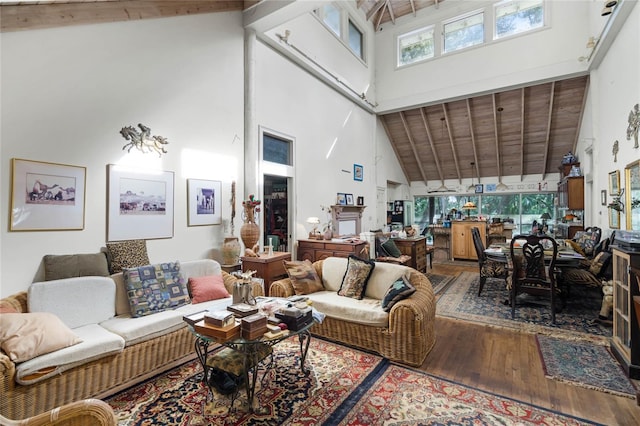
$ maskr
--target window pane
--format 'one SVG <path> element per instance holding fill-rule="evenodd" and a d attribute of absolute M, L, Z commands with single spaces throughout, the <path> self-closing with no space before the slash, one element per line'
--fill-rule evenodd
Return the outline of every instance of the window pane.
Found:
<path fill-rule="evenodd" d="M 528 1 L 518 1 L 510 2 L 496 6 L 495 10 L 495 14 L 496 30 L 495 28 L 496 39 L 542 27 L 544 24 L 543 0 L 530 0 Z"/>
<path fill-rule="evenodd" d="M 521 212 L 520 233 L 527 233 L 531 232 L 534 219 L 537 223 L 541 223 L 541 217 L 543 213 L 549 213 L 553 218 L 555 209 L 553 204 L 554 194 L 550 193 L 538 193 L 534 194 L 522 194 L 521 205 L 522 209 Z M 553 219 L 548 221 L 547 221 L 551 227 Z"/>
<path fill-rule="evenodd" d="M 361 31 L 353 24 L 351 20 L 349 20 L 349 46 L 358 57 L 363 58 L 362 52 L 363 50 L 363 37 Z"/>
<path fill-rule="evenodd" d="M 434 28 L 432 27 L 421 29 L 402 35 L 398 37 L 398 66 L 410 64 L 425 59 L 434 57 Z"/>
<path fill-rule="evenodd" d="M 480 13 L 450 22 L 444 25 L 444 52 L 451 52 L 475 45 L 483 43 L 484 39 L 484 26 L 483 21 L 484 15 L 481 11 Z"/>
<path fill-rule="evenodd" d="M 286 165 L 291 165 L 291 142 L 287 140 L 282 139 L 266 134 L 263 135 L 263 160 Z"/>
<path fill-rule="evenodd" d="M 323 6 L 323 21 L 337 36 L 341 36 L 340 25 L 340 10 L 331 4 L 328 4 Z"/>

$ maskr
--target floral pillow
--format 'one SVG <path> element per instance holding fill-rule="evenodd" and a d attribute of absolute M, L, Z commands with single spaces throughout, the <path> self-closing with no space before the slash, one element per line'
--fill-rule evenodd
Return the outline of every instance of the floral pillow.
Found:
<path fill-rule="evenodd" d="M 348 259 L 347 269 L 344 276 L 340 287 L 337 294 L 341 296 L 349 297 L 357 299 L 362 299 L 365 293 L 366 287 L 370 276 L 375 267 L 375 263 L 372 261 L 361 259 L 351 254 Z"/>
<path fill-rule="evenodd" d="M 178 307 L 189 303 L 190 299 L 185 281 L 180 271 L 180 265 L 178 261 L 174 262 L 143 266 L 136 268 L 128 268 L 123 271 L 124 279 L 132 317 L 140 317 Z"/>

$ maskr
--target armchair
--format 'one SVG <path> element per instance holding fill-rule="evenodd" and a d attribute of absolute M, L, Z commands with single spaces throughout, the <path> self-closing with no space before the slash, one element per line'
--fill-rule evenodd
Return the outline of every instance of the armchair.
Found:
<path fill-rule="evenodd" d="M 112 408 L 106 402 L 96 399 L 86 399 L 67 404 L 63 406 L 52 409 L 47 412 L 22 420 L 10 420 L 0 415 L 0 424 L 8 426 L 104 426 L 117 426 L 116 418 Z"/>
<path fill-rule="evenodd" d="M 480 233 L 479 229 L 476 226 L 471 229 L 474 244 L 478 260 L 480 279 L 478 294 L 479 297 L 486 282 L 487 278 L 497 278 L 506 280 L 508 276 L 508 270 L 506 260 L 504 261 L 494 259 L 490 259 L 487 257 Z"/>

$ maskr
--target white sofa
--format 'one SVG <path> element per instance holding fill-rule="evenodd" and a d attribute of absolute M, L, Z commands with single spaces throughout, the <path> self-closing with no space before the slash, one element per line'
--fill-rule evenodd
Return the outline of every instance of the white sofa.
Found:
<path fill-rule="evenodd" d="M 21 312 L 48 312 L 54 314 L 82 339 L 81 343 L 15 364 L 5 353 L 0 351 L 0 388 L 3 396 L 0 400 L 0 414 L 10 418 L 22 418 L 32 416 L 58 406 L 82 399 L 107 396 L 195 357 L 194 339 L 182 318 L 186 315 L 208 309 L 223 309 L 232 302 L 232 297 L 195 304 L 189 304 L 173 309 L 137 318 L 131 318 L 122 272 L 108 277 L 80 277 L 32 283 L 28 291 L 11 297 L 13 306 L 19 306 Z M 218 262 L 207 259 L 180 263 L 180 269 L 184 278 L 222 274 L 227 290 L 231 293 L 236 279 L 222 270 Z M 254 286 L 254 295 L 262 295 L 261 287 Z"/>

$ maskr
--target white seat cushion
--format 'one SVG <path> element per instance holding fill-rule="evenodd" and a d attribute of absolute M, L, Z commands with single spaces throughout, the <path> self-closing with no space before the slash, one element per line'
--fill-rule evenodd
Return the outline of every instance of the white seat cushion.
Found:
<path fill-rule="evenodd" d="M 361 300 L 348 297 L 340 296 L 335 291 L 321 291 L 306 295 L 313 303 L 314 308 L 328 317 L 350 322 L 373 326 L 388 327 L 388 322 L 389 314 L 383 311 L 380 300 L 365 297 Z"/>
<path fill-rule="evenodd" d="M 82 339 L 81 343 L 46 354 L 37 357 L 16 365 L 16 381 L 21 384 L 26 385 L 38 382 L 52 376 L 57 375 L 76 366 L 107 356 L 121 352 L 125 345 L 124 338 L 110 332 L 96 324 L 91 324 L 72 329 Z"/>
<path fill-rule="evenodd" d="M 125 341 L 125 346 L 130 346 L 137 343 L 143 342 L 179 329 L 187 325 L 182 319 L 183 314 L 175 310 L 168 310 L 137 318 L 132 318 L 130 314 L 125 315 L 121 315 L 99 323 L 102 327 L 122 337 Z"/>
<path fill-rule="evenodd" d="M 191 314 L 207 310 L 211 311 L 222 310 L 226 309 L 226 307 L 232 304 L 232 298 L 230 295 L 229 297 L 195 304 L 184 305 L 175 309 L 175 311 L 180 313 L 182 316 Z"/>

